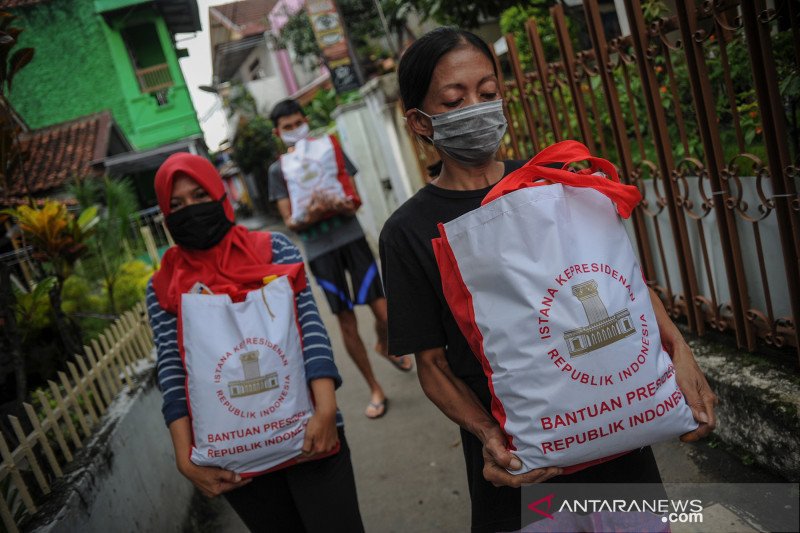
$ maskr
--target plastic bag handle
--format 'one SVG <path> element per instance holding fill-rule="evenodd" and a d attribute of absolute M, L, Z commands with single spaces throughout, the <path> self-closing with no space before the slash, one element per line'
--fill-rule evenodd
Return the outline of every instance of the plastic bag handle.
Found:
<path fill-rule="evenodd" d="M 536 182 L 542 179 L 552 182 L 579 188 L 593 188 L 608 197 L 616 206 L 617 212 L 624 218 L 628 218 L 634 208 L 641 200 L 641 194 L 637 187 L 620 183 L 616 167 L 610 162 L 604 159 L 592 156 L 587 147 L 581 143 L 569 140 L 557 143 L 547 147 L 522 167 L 508 175 L 495 185 L 480 204 L 484 205 L 504 195 L 517 190 L 542 184 Z M 580 161 L 588 161 L 592 164 L 589 169 L 573 172 L 566 169 L 568 165 Z M 561 169 L 544 166 L 553 163 L 563 164 Z M 599 171 L 607 176 L 592 175 Z"/>
<path fill-rule="evenodd" d="M 265 291 L 266 287 L 266 283 L 261 289 L 260 291 L 262 298 L 264 304 L 266 308 L 271 319 L 274 320 L 276 317 L 274 313 L 272 311 L 267 300 Z"/>

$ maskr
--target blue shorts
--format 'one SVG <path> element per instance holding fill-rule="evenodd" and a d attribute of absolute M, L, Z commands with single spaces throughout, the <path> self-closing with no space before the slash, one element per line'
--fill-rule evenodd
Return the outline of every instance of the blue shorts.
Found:
<path fill-rule="evenodd" d="M 352 310 L 355 305 L 362 305 L 384 296 L 382 285 L 376 261 L 365 238 L 361 237 L 338 248 L 322 255 L 309 262 L 310 269 L 319 286 L 323 289 L 331 310 L 335 314 L 348 310 Z M 348 283 L 347 274 L 349 273 L 350 283 Z"/>

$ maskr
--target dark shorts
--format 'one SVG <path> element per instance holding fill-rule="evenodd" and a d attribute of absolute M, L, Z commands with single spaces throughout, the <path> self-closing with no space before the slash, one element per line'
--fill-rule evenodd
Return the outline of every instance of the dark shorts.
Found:
<path fill-rule="evenodd" d="M 310 269 L 314 276 L 316 281 L 323 290 L 332 312 L 336 314 L 346 310 L 352 310 L 355 305 L 362 305 L 384 296 L 383 290 L 376 261 L 365 238 L 362 237 L 324 254 L 309 262 Z M 353 288 L 348 283 L 346 273 L 349 273 Z"/>
<path fill-rule="evenodd" d="M 461 428 L 462 443 L 467 469 L 467 475 L 472 507 L 472 533 L 493 533 L 501 531 L 518 531 L 521 527 L 521 490 L 508 487 L 497 487 L 486 481 L 483 475 L 484 460 L 482 454 L 482 444 L 473 434 Z M 620 457 L 565 476 L 558 476 L 548 481 L 554 483 L 661 483 L 661 477 L 651 448 L 648 446 L 628 453 Z"/>
<path fill-rule="evenodd" d="M 303 533 L 364 533 L 358 505 L 357 496 L 349 449 L 342 428 L 338 428 L 341 445 L 340 452 L 330 457 L 298 464 L 285 469 L 255 477 L 251 483 L 225 494 L 226 498 L 250 531 L 258 532 Z"/>

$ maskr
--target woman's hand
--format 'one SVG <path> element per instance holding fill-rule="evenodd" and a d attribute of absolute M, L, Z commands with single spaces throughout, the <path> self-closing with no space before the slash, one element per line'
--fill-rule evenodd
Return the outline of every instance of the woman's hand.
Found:
<path fill-rule="evenodd" d="M 718 402 L 717 398 L 711 389 L 704 375 L 696 362 L 689 346 L 683 339 L 678 343 L 665 343 L 668 353 L 671 355 L 676 375 L 676 381 L 686 400 L 687 404 L 691 410 L 694 418 L 699 424 L 698 428 L 681 436 L 680 440 L 684 442 L 693 442 L 710 434 L 716 426 L 716 419 L 714 408 Z"/>
<path fill-rule="evenodd" d="M 305 430 L 305 436 L 302 449 L 303 459 L 310 459 L 319 454 L 324 454 L 334 449 L 339 442 L 336 424 L 336 418 L 335 411 L 332 413 L 324 413 L 317 411 L 309 420 Z"/>
<path fill-rule="evenodd" d="M 690 408 L 694 418 L 699 424 L 698 429 L 680 436 L 682 442 L 693 442 L 710 434 L 716 426 L 716 420 L 714 408 L 718 403 L 718 399 L 711 389 L 696 361 L 691 350 L 679 330 L 669 317 L 658 295 L 650 288 L 651 299 L 663 345 L 672 360 L 675 371 L 676 381 Z"/>
<path fill-rule="evenodd" d="M 171 422 L 169 428 L 174 447 L 177 469 L 188 479 L 206 496 L 212 498 L 250 483 L 252 479 L 243 479 L 234 472 L 214 467 L 206 467 L 195 465 L 190 459 L 192 440 L 191 423 L 187 415 Z"/>
<path fill-rule="evenodd" d="M 338 434 L 336 426 L 336 410 L 335 387 L 333 379 L 329 378 L 318 378 L 310 381 L 309 385 L 315 401 L 315 412 L 309 420 L 306 427 L 301 460 L 312 459 L 315 455 L 329 452 L 335 448 L 338 442 Z"/>
<path fill-rule="evenodd" d="M 484 465 L 483 472 L 484 478 L 495 486 L 508 486 L 517 488 L 524 485 L 540 483 L 562 473 L 562 469 L 557 467 L 535 469 L 523 474 L 509 474 L 505 469 L 518 470 L 523 467 L 521 461 L 508 450 L 505 445 L 505 440 L 498 426 L 486 430 L 479 438 L 483 443 L 483 451 Z"/>
<path fill-rule="evenodd" d="M 188 479 L 207 497 L 212 498 L 224 493 L 243 486 L 251 482 L 252 478 L 244 479 L 237 473 L 219 468 L 213 467 L 205 467 L 196 465 L 187 459 L 178 464 L 178 470 Z"/>

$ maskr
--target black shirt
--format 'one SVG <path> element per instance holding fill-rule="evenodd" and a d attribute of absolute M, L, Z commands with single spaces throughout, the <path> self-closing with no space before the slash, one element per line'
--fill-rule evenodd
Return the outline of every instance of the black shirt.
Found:
<path fill-rule="evenodd" d="M 389 354 L 399 355 L 443 347 L 453 374 L 466 382 L 488 410 L 490 403 L 490 395 L 486 378 L 481 366 L 458 327 L 444 297 L 438 268 L 431 243 L 432 239 L 439 237 L 438 223 L 445 223 L 477 208 L 493 186 L 471 191 L 449 190 L 429 184 L 398 208 L 385 224 L 380 236 L 380 252 L 384 285 L 387 299 Z M 521 167 L 527 161 L 505 161 L 504 176 Z"/>

